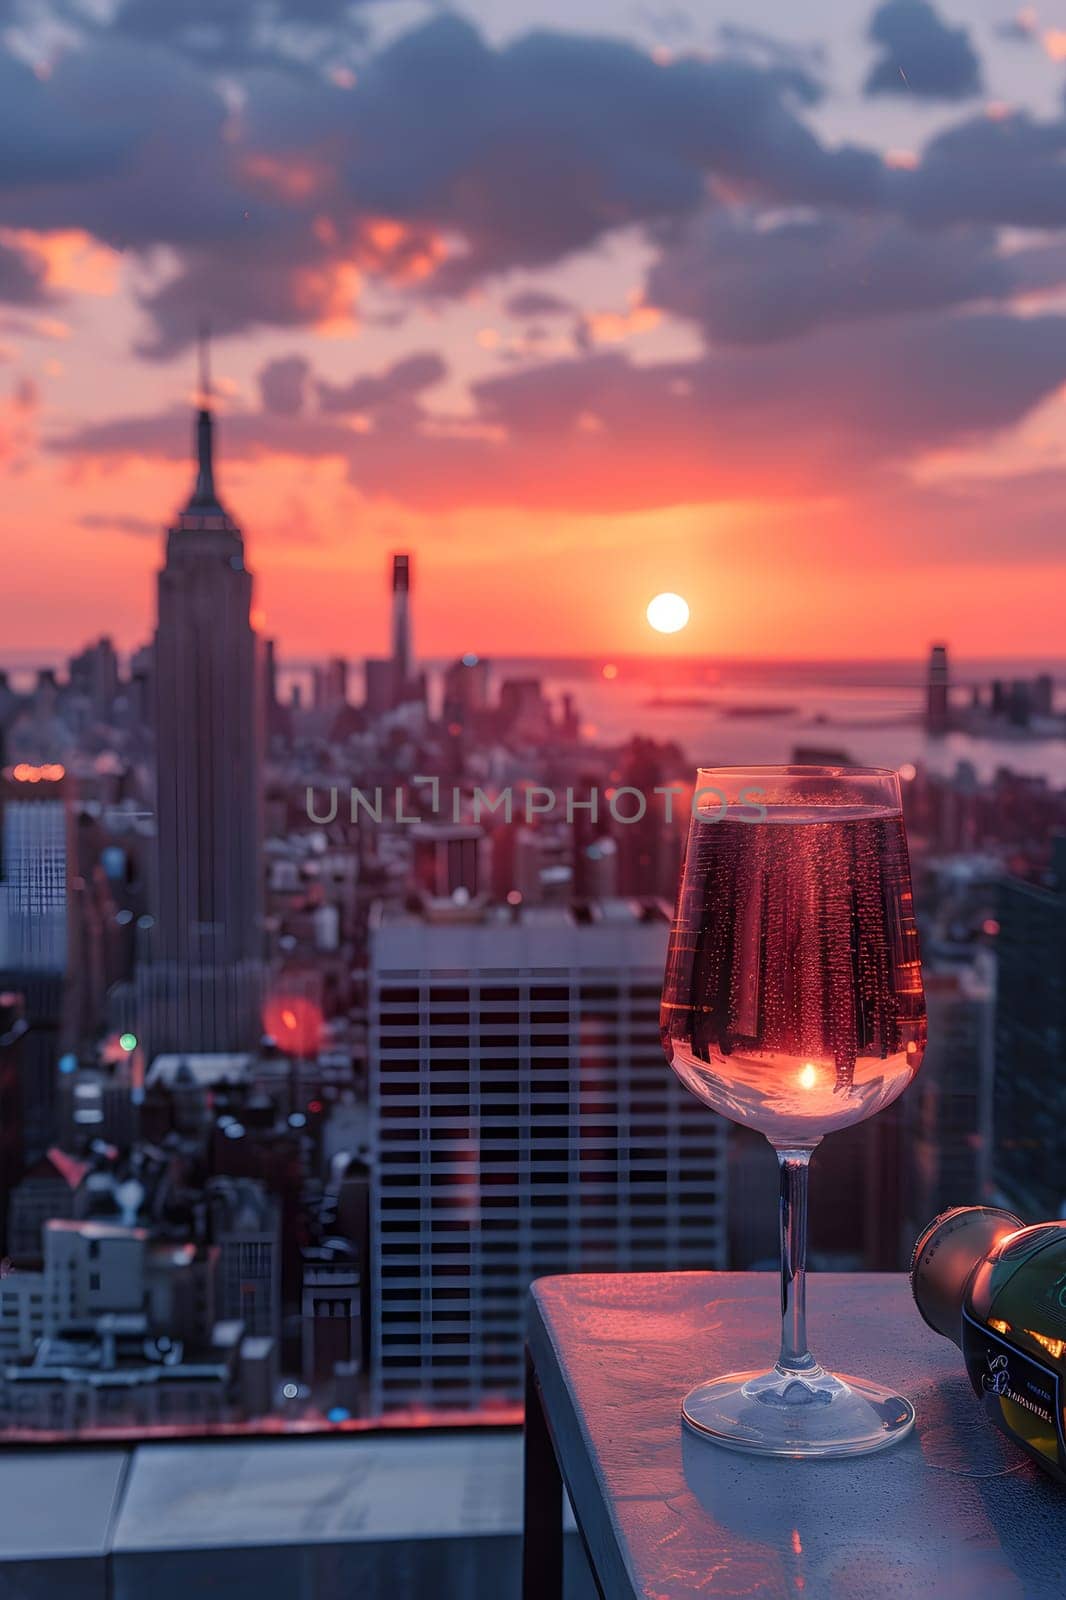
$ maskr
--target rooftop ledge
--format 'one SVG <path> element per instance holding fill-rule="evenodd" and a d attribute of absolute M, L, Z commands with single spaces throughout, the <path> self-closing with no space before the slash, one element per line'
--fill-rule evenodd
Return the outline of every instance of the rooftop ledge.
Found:
<path fill-rule="evenodd" d="M 973 1398 L 958 1351 L 920 1322 L 903 1275 L 812 1274 L 809 1293 L 812 1348 L 829 1366 L 893 1383 L 916 1404 L 919 1424 L 908 1440 L 881 1454 L 842 1463 L 753 1461 L 681 1432 L 680 1397 L 700 1376 L 773 1361 L 777 1284 L 771 1274 L 689 1273 L 566 1277 L 541 1280 L 531 1295 L 530 1343 L 573 1500 L 589 1547 L 602 1553 L 608 1538 L 618 1563 L 600 1578 L 611 1600 L 653 1593 L 669 1600 L 757 1594 L 766 1600 L 880 1600 L 903 1596 L 964 1594 L 971 1600 L 1041 1600 L 1066 1593 L 1066 1506 L 1062 1492 L 988 1423 Z M 446 1432 L 148 1443 L 131 1448 L 8 1448 L 0 1451 L 0 1595 L 39 1600 L 185 1600 L 191 1593 L 225 1591 L 228 1600 L 322 1600 L 379 1595 L 395 1600 L 517 1600 L 520 1587 L 522 1459 L 518 1431 L 482 1427 Z M 566 1600 L 589 1600 L 595 1594 L 571 1520 Z"/>
<path fill-rule="evenodd" d="M 130 1448 L 6 1449 L 0 1452 L 0 1595 L 25 1600 L 160 1600 L 187 1600 L 190 1595 L 224 1592 L 228 1600 L 359 1600 L 375 1594 L 394 1600 L 498 1600 L 519 1594 L 523 1454 L 519 1432 L 512 1428 L 418 1434 L 151 1443 Z M 568 1538 L 568 1600 L 594 1600 L 575 1531 Z"/>

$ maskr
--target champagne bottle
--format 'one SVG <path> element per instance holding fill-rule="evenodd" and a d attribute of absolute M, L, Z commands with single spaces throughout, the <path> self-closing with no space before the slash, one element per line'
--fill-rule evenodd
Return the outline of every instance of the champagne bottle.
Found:
<path fill-rule="evenodd" d="M 1055 1478 L 1066 1485 L 1066 1437 L 1062 1404 L 1066 1398 L 1066 1220 L 1027 1226 L 1012 1213 L 988 1206 L 950 1208 L 932 1221 L 917 1240 L 911 1260 L 911 1285 L 918 1309 L 929 1326 L 961 1347 L 973 1390 L 992 1421 Z"/>

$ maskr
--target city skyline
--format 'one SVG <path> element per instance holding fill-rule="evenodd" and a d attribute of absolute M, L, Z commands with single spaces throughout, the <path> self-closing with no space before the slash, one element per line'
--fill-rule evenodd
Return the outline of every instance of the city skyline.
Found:
<path fill-rule="evenodd" d="M 411 1422 L 447 1414 L 508 1421 L 521 1392 L 522 1303 L 530 1278 L 555 1272 L 762 1264 L 768 1257 L 773 1211 L 754 1202 L 759 1152 L 697 1105 L 662 1059 L 658 1004 L 663 954 L 689 810 L 647 806 L 650 796 L 685 795 L 692 768 L 679 738 L 598 739 L 577 694 L 466 652 L 445 670 L 439 707 L 429 699 L 420 658 L 419 566 L 397 551 L 376 602 L 391 622 L 389 656 L 366 658 L 363 703 L 342 656 L 315 668 L 309 699 L 278 697 L 277 656 L 252 634 L 252 581 L 241 534 L 216 479 L 212 409 L 193 411 L 193 490 L 168 533 L 154 645 L 123 670 L 105 638 L 2 702 L 6 766 L 0 794 L 0 1087 L 14 1130 L 0 1151 L 0 1211 L 8 1255 L 0 1291 L 0 1427 L 10 1438 L 358 1426 L 368 1415 Z M 1031 1009 L 1025 982 L 997 1009 L 993 973 L 998 938 L 1020 974 L 1046 927 L 1049 970 L 1060 958 L 1066 790 L 1050 782 L 1066 724 L 1051 673 L 965 681 L 943 642 L 929 650 L 924 700 L 897 684 L 894 717 L 862 717 L 862 683 L 827 717 L 798 677 L 791 706 L 758 695 L 717 703 L 721 739 L 788 740 L 793 763 L 853 763 L 868 738 L 884 761 L 892 730 L 914 757 L 898 766 L 914 849 L 939 1043 L 913 1105 L 831 1143 L 832 1213 L 817 1218 L 822 1265 L 895 1268 L 925 1207 L 1017 1187 L 1028 1144 L 1000 1107 Z M 1037 1009 L 1032 1088 L 1058 1049 L 1058 1011 Z M 674 692 L 644 703 L 682 721 L 715 701 Z M 1038 773 L 998 766 L 991 784 L 968 758 L 1005 747 Z M 55 914 L 42 985 L 36 957 L 45 905 Z M 951 778 L 918 764 L 938 748 L 957 759 Z M 337 804 L 338 789 L 370 797 L 361 809 Z"/>
<path fill-rule="evenodd" d="M 460 653 L 917 658 L 949 614 L 956 656 L 1051 656 L 1059 646 L 1059 482 L 1066 453 L 1061 31 L 1040 13 L 993 3 L 913 8 L 927 32 L 911 40 L 899 0 L 859 14 L 825 0 L 784 21 L 768 3 L 714 16 L 501 4 L 438 15 L 381 6 L 321 8 L 300 61 L 254 0 L 212 35 L 168 16 L 147 32 L 127 5 L 102 23 L 68 0 L 6 10 L 0 69 L 24 126 L 48 129 L 37 159 L 0 182 L 0 435 L 10 527 L 36 534 L 5 541 L 8 660 L 59 653 L 103 632 L 128 652 L 147 638 L 158 542 L 183 492 L 193 341 L 203 318 L 212 320 L 225 494 L 251 541 L 263 627 L 287 655 L 385 653 L 376 595 L 391 551 L 415 554 L 422 658 Z M 649 631 L 644 608 L 663 589 L 686 595 L 693 623 L 669 639 Z M 935 66 L 892 81 L 912 48 Z M 49 549 L 49 603 L 39 603 L 39 548 Z"/>
<path fill-rule="evenodd" d="M 1014 1445 L 1066 1483 L 1066 1343 L 1054 1311 L 1066 1276 L 1066 19 L 1022 0 L 625 0 L 0 0 L 0 1217 L 0 1444 L 11 1468 L 0 1523 L 0 1584 L 175 1594 L 222 1581 L 253 1592 L 497 1595 L 840 1591 L 1054 1581 L 1056 1552 L 1011 1533 L 1039 1493 Z M 777 1455 L 789 1480 L 904 1440 L 855 1520 L 825 1495 L 765 1494 Z M 940 1467 L 946 1516 L 927 1512 Z"/>

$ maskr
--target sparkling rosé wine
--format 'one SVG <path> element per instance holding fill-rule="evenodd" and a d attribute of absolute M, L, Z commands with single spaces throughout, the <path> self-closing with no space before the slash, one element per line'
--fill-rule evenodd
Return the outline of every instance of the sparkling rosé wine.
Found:
<path fill-rule="evenodd" d="M 925 1013 L 905 835 L 900 813 L 879 805 L 772 806 L 761 820 L 746 820 L 754 813 L 730 806 L 720 820 L 697 820 L 692 827 L 667 965 L 661 1021 L 666 1055 L 684 1084 L 716 1111 L 763 1132 L 778 1148 L 812 1146 L 825 1133 L 868 1117 L 897 1098 L 919 1068 L 925 1043 Z"/>

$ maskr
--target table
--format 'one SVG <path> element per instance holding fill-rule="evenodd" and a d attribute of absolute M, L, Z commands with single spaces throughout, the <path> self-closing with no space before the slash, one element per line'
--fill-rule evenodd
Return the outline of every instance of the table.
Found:
<path fill-rule="evenodd" d="M 561 1491 L 565 1482 L 599 1591 L 608 1600 L 708 1600 L 708 1596 L 785 1597 L 794 1600 L 915 1600 L 919 1595 L 945 1600 L 1059 1600 L 1066 1592 L 1066 1494 L 990 1424 L 974 1399 L 957 1348 L 928 1329 L 915 1311 L 904 1274 L 812 1274 L 808 1288 L 811 1347 L 828 1367 L 892 1384 L 916 1404 L 917 1427 L 902 1444 L 868 1457 L 836 1462 L 766 1460 L 729 1452 L 681 1427 L 680 1400 L 696 1380 L 721 1372 L 773 1364 L 778 1283 L 770 1273 L 569 1275 L 538 1280 L 530 1290 L 528 1323 L 524 1570 L 525 1600 L 556 1600 L 561 1593 Z"/>

